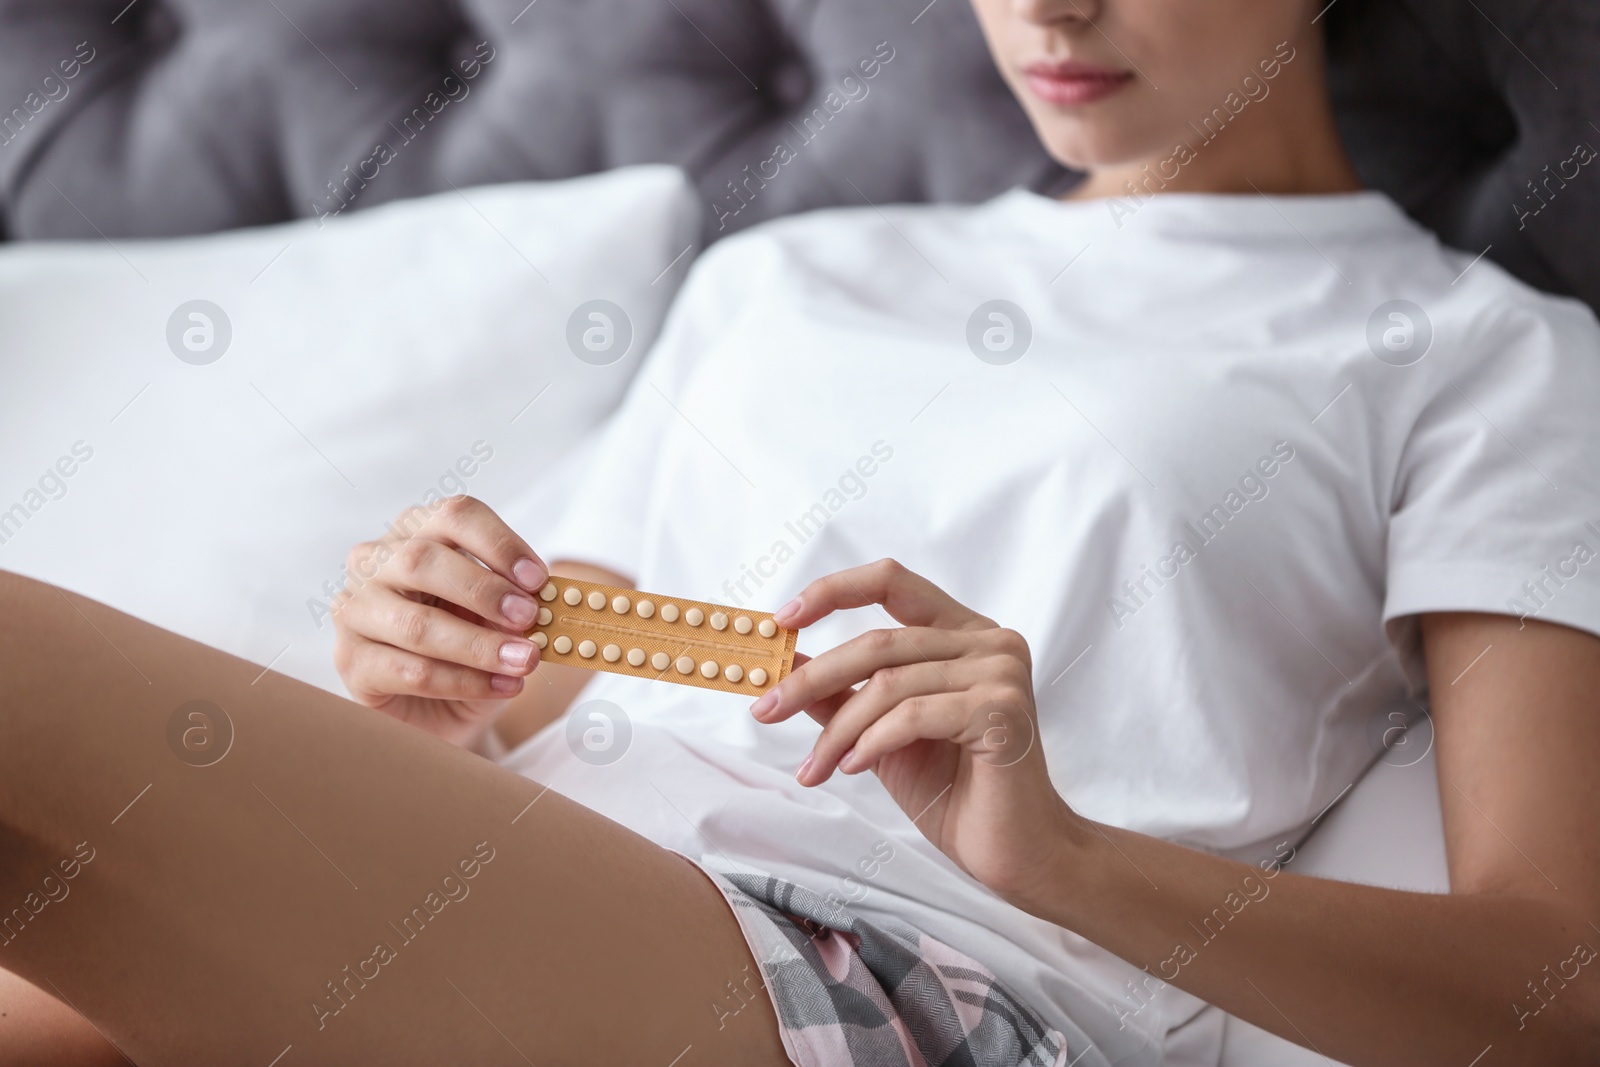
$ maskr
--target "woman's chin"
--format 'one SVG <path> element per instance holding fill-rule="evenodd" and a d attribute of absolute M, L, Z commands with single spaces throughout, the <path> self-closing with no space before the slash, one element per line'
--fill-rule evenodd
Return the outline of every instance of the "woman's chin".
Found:
<path fill-rule="evenodd" d="M 1058 163 L 1067 169 L 1085 173 L 1128 165 L 1131 162 L 1150 158 L 1150 153 L 1141 153 L 1131 150 L 1126 144 L 1108 144 L 1086 140 L 1080 136 L 1041 139 L 1046 152 Z"/>

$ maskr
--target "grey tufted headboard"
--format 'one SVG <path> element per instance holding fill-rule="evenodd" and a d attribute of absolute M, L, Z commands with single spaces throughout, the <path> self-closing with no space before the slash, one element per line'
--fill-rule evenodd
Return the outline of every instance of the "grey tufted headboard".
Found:
<path fill-rule="evenodd" d="M 712 237 L 782 213 L 835 204 L 982 199 L 1017 183 L 1051 191 L 1072 180 L 1045 157 L 992 66 L 965 0 L 319 0 L 0 0 L 0 213 L 10 238 L 178 235 L 358 209 L 405 196 L 488 182 L 572 176 L 639 161 L 680 163 L 700 181 Z M 1333 0 L 1327 11 L 1341 121 L 1363 174 L 1458 247 L 1487 254 L 1537 285 L 1600 303 L 1600 161 L 1590 161 L 1600 139 L 1600 5 L 1593 0 Z"/>

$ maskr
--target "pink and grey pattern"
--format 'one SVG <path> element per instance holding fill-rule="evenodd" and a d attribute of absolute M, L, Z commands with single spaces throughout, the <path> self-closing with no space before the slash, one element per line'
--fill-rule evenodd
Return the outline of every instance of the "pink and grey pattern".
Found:
<path fill-rule="evenodd" d="M 727 897 L 762 971 L 777 1014 L 785 1046 L 798 1067 L 1065 1067 L 1104 1062 L 1080 1031 L 1071 1038 L 1050 1027 L 978 962 L 902 923 L 870 923 L 794 883 L 765 874 L 739 869 L 708 856 L 695 860 Z"/>

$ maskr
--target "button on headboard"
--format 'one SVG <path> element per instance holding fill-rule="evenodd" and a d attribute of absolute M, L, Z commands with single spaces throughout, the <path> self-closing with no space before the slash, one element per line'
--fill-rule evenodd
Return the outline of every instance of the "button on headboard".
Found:
<path fill-rule="evenodd" d="M 979 200 L 1018 184 L 1048 191 L 1072 180 L 1045 157 L 994 69 L 966 0 L 282 0 L 0 0 L 0 213 L 10 238 L 191 234 L 361 208 L 406 196 L 495 181 L 562 178 L 635 162 L 676 162 L 697 177 L 706 202 L 709 238 L 778 215 L 831 204 Z M 1536 284 L 1600 302 L 1600 162 L 1575 162 L 1600 141 L 1599 7 L 1589 0 L 1335 0 L 1329 9 L 1340 115 L 1362 173 L 1456 245 L 1498 260 Z"/>

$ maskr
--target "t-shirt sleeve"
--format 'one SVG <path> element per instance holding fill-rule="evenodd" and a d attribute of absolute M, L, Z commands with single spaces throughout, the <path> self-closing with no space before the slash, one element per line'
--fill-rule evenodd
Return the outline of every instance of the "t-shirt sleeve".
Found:
<path fill-rule="evenodd" d="M 740 239 L 734 237 L 707 252 L 694 267 L 669 312 L 651 352 L 642 363 L 621 404 L 572 460 L 578 465 L 562 478 L 568 494 L 554 526 L 538 535 L 533 544 L 547 562 L 574 561 L 600 566 L 637 581 L 647 561 L 646 545 L 652 504 L 662 484 L 659 468 L 663 440 L 678 417 L 678 399 L 691 384 L 700 353 L 715 342 L 745 302 L 748 278 L 738 266 Z"/>
<path fill-rule="evenodd" d="M 1421 678 L 1415 615 L 1439 611 L 1472 611 L 1538 618 L 1600 634 L 1600 332 L 1590 311 L 1575 302 L 1526 294 L 1485 319 L 1471 353 L 1446 369 L 1403 446 L 1389 531 L 1385 620 L 1415 682 Z"/>

